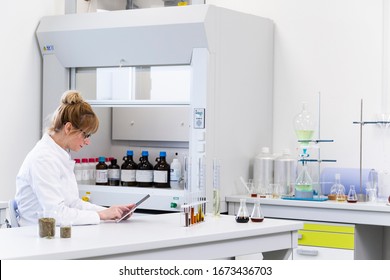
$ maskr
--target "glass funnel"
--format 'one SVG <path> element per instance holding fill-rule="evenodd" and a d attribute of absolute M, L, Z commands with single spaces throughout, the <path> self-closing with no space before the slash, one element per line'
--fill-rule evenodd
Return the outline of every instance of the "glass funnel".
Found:
<path fill-rule="evenodd" d="M 250 217 L 251 221 L 254 222 L 262 222 L 264 220 L 264 216 L 261 209 L 260 202 L 261 201 L 256 201 L 253 208 L 252 213 Z"/>
<path fill-rule="evenodd" d="M 246 205 L 246 199 L 240 199 L 240 206 L 237 213 L 236 218 L 236 222 L 239 223 L 247 223 L 249 220 L 249 214 Z"/>

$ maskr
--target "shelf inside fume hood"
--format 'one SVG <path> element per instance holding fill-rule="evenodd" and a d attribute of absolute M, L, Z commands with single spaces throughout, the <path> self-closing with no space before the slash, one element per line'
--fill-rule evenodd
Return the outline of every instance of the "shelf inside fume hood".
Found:
<path fill-rule="evenodd" d="M 90 202 L 104 206 L 121 205 L 134 203 L 147 194 L 150 194 L 150 198 L 142 204 L 143 205 L 138 208 L 146 210 L 152 210 L 174 212 L 179 212 L 181 208 L 182 203 L 184 203 L 184 189 L 162 188 L 150 188 L 115 186 L 82 185 L 79 185 L 79 193 L 80 197 L 84 196 L 86 192 L 90 192 Z"/>

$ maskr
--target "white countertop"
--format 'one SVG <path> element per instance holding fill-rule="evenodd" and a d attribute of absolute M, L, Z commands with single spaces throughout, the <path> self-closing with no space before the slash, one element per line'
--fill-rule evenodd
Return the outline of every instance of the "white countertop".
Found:
<path fill-rule="evenodd" d="M 39 238 L 37 226 L 4 229 L 0 230 L 0 259 L 91 259 L 95 258 L 132 259 L 211 259 L 287 249 L 297 247 L 297 230 L 303 227 L 302 222 L 273 219 L 266 219 L 261 223 L 250 223 L 242 224 L 236 223 L 234 216 L 221 215 L 220 217 L 206 216 L 206 221 L 186 228 L 180 224 L 181 213 L 159 215 L 135 215 L 128 220 L 120 223 L 106 222 L 99 225 L 81 226 L 73 226 L 72 231 L 72 237 L 68 239 L 59 238 L 59 227 L 56 231 L 56 237 L 52 239 Z"/>
<path fill-rule="evenodd" d="M 8 201 L 0 201 L 0 209 L 4 209 L 8 208 Z"/>
<path fill-rule="evenodd" d="M 371 225 L 390 226 L 390 206 L 385 202 L 378 202 L 374 203 L 370 202 L 359 202 L 355 203 L 339 202 L 333 200 L 321 201 L 288 200 L 282 199 L 252 198 L 247 195 L 236 195 L 232 196 L 227 196 L 226 201 L 231 204 L 238 204 L 241 198 L 245 198 L 249 204 L 254 202 L 256 199 L 260 199 L 260 201 L 265 217 L 308 220 L 335 222 L 360 224 Z M 229 214 L 233 214 L 234 210 L 230 204 L 229 209 Z"/>

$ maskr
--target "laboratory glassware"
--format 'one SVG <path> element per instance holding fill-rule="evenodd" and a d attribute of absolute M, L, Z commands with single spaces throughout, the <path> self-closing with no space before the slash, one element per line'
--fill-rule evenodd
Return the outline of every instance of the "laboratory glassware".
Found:
<path fill-rule="evenodd" d="M 249 217 L 248 210 L 246 204 L 246 199 L 242 198 L 241 200 L 240 198 L 240 206 L 237 213 L 236 218 L 236 222 L 239 223 L 247 223 L 249 221 Z"/>
<path fill-rule="evenodd" d="M 355 188 L 355 186 L 354 185 L 350 185 L 350 187 L 347 198 L 347 202 L 352 203 L 356 203 L 358 200 L 357 194 Z"/>
<path fill-rule="evenodd" d="M 335 176 L 335 182 L 332 186 L 329 193 L 328 198 L 330 200 L 339 200 L 339 201 L 343 200 L 341 195 L 345 196 L 345 188 L 341 183 L 341 175 L 338 173 L 336 173 Z M 336 196 L 339 195 L 339 197 Z"/>
<path fill-rule="evenodd" d="M 252 222 L 262 222 L 264 220 L 264 216 L 261 207 L 260 202 L 261 201 L 257 200 L 254 205 L 250 218 Z"/>
<path fill-rule="evenodd" d="M 166 152 L 164 151 L 160 151 L 160 156 L 156 158 L 156 162 L 157 162 L 154 167 L 153 174 L 153 181 L 154 187 L 159 188 L 170 188 L 170 176 L 171 168 L 167 161 L 166 160 Z"/>
<path fill-rule="evenodd" d="M 314 118 L 311 113 L 307 110 L 307 103 L 303 102 L 302 104 L 302 108 L 301 112 L 297 115 L 295 116 L 294 121 L 294 129 L 299 142 L 301 143 L 301 147 L 303 148 L 303 154 L 306 154 L 307 148 L 314 135 L 315 127 L 315 122 Z"/>
<path fill-rule="evenodd" d="M 377 199 L 377 188 L 369 182 L 367 182 L 366 185 L 366 201 L 369 202 L 375 202 Z"/>
<path fill-rule="evenodd" d="M 303 161 L 302 164 L 302 169 L 296 180 L 295 185 L 295 197 L 300 198 L 313 198 L 313 188 L 312 183 L 313 183 L 310 175 L 305 161 Z"/>
<path fill-rule="evenodd" d="M 126 154 L 127 155 L 123 157 L 123 163 L 121 166 L 121 173 L 120 177 L 122 186 L 137 186 L 136 177 L 137 164 L 134 162 L 133 157 L 134 154 L 132 150 L 127 150 Z"/>

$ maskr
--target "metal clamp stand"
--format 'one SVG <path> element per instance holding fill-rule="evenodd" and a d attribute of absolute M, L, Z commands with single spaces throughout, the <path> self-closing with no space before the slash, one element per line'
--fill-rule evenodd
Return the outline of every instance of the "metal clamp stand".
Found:
<path fill-rule="evenodd" d="M 360 117 L 360 121 L 358 122 L 353 122 L 353 124 L 359 124 L 360 126 L 360 192 L 358 195 L 358 201 L 366 201 L 366 197 L 363 194 L 363 187 L 362 172 L 363 152 L 363 143 L 362 139 L 363 133 L 363 126 L 366 124 L 380 124 L 378 125 L 389 124 L 390 122 L 388 121 L 363 121 L 363 99 L 361 99 Z"/>

